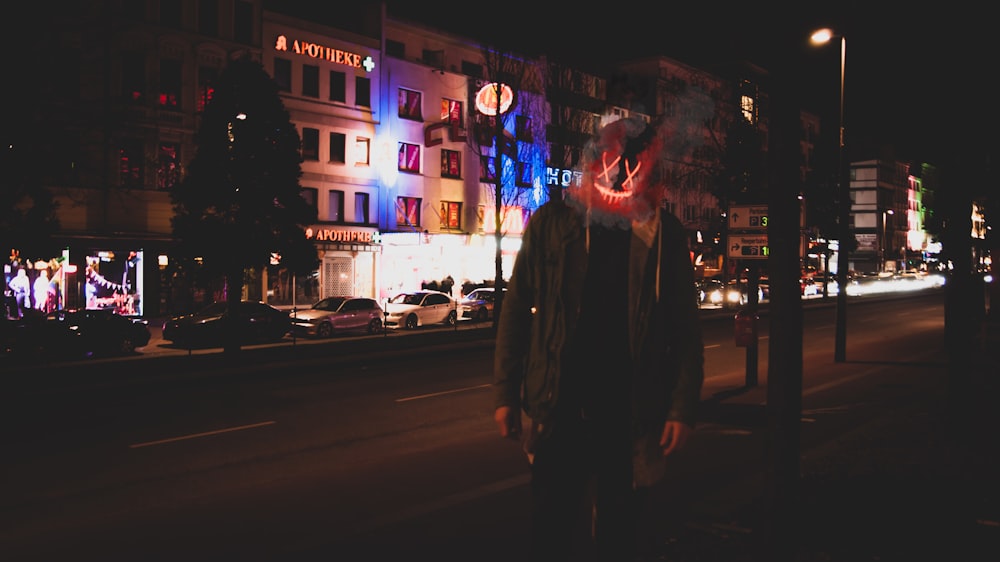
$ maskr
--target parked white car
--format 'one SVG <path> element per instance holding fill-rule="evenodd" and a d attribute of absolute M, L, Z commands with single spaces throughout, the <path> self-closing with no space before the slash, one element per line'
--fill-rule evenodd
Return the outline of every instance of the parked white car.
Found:
<path fill-rule="evenodd" d="M 414 329 L 419 326 L 438 324 L 445 324 L 453 327 L 457 321 L 457 314 L 458 302 L 451 296 L 442 292 L 430 290 L 417 291 L 400 293 L 388 301 L 385 307 L 386 317 L 385 324 L 387 328 L 399 328 Z"/>

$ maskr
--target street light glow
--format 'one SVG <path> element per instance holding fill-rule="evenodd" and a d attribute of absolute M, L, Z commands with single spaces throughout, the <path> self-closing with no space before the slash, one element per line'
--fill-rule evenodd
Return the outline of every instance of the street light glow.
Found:
<path fill-rule="evenodd" d="M 828 28 L 824 28 L 816 31 L 811 35 L 810 39 L 813 44 L 820 45 L 824 44 L 828 42 L 832 39 L 833 35 L 833 31 Z"/>

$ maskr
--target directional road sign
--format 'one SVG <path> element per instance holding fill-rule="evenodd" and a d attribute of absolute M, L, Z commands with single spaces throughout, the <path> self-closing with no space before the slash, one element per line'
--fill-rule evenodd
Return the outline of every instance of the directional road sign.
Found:
<path fill-rule="evenodd" d="M 767 259 L 769 253 L 768 238 L 768 234 L 756 234 L 750 235 L 730 234 L 727 238 L 727 254 L 729 258 L 748 259 Z"/>
<path fill-rule="evenodd" d="M 748 206 L 731 206 L 729 209 L 729 223 L 728 225 L 730 230 L 765 230 L 768 225 L 768 208 L 766 205 L 756 206 L 746 205 Z"/>

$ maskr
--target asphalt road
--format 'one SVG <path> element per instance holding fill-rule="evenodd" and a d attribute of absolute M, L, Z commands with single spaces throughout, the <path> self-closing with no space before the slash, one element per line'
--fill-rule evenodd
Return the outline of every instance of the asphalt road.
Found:
<path fill-rule="evenodd" d="M 488 391 L 491 343 L 472 330 L 446 332 L 448 345 L 440 345 L 442 333 L 425 332 L 250 350 L 236 365 L 219 354 L 169 356 L 66 365 L 35 374 L 33 383 L 7 384 L 2 413 L 8 454 L 0 497 L 0 544 L 10 560 L 312 560 L 316 559 L 397 560 L 413 557 L 440 560 L 517 560 L 524 547 L 527 471 L 516 445 L 496 437 Z M 803 345 L 805 372 L 802 417 L 802 474 L 821 485 L 807 489 L 807 496 L 830 506 L 808 516 L 821 523 L 802 532 L 830 560 L 890 559 L 892 551 L 919 554 L 903 536 L 933 531 L 941 491 L 926 480 L 936 474 L 942 435 L 933 415 L 945 386 L 941 351 L 942 297 L 934 296 L 908 302 L 852 307 L 849 364 L 832 364 L 833 309 L 806 311 Z M 767 515 L 762 509 L 770 443 L 767 402 L 769 330 L 762 326 L 760 386 L 744 388 L 745 349 L 734 347 L 730 320 L 706 321 L 705 419 L 658 494 L 655 548 L 672 560 L 712 560 L 691 556 L 726 547 L 733 551 L 715 560 L 739 560 L 732 553 L 749 553 Z M 998 519 L 985 502 L 959 506 L 984 522 Z M 885 467 L 912 469 L 906 479 L 884 479 Z M 923 486 L 921 495 L 907 494 L 909 486 Z M 865 529 L 878 523 L 881 536 Z M 849 517 L 833 516 L 846 507 Z"/>

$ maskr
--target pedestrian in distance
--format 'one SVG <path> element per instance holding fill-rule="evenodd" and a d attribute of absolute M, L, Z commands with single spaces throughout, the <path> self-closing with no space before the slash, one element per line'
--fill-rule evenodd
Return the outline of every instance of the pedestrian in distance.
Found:
<path fill-rule="evenodd" d="M 532 497 L 530 559 L 549 562 L 594 560 L 624 562 L 641 556 L 650 538 L 643 516 L 650 489 L 667 473 L 667 461 L 682 449 L 694 427 L 704 374 L 702 333 L 694 291 L 693 264 L 680 220 L 662 208 L 664 186 L 656 173 L 667 134 L 656 125 L 630 118 L 607 125 L 586 149 L 583 180 L 541 206 L 528 221 L 508 284 L 497 329 L 494 372 L 495 420 L 502 437 L 520 440 L 530 465 Z"/>

